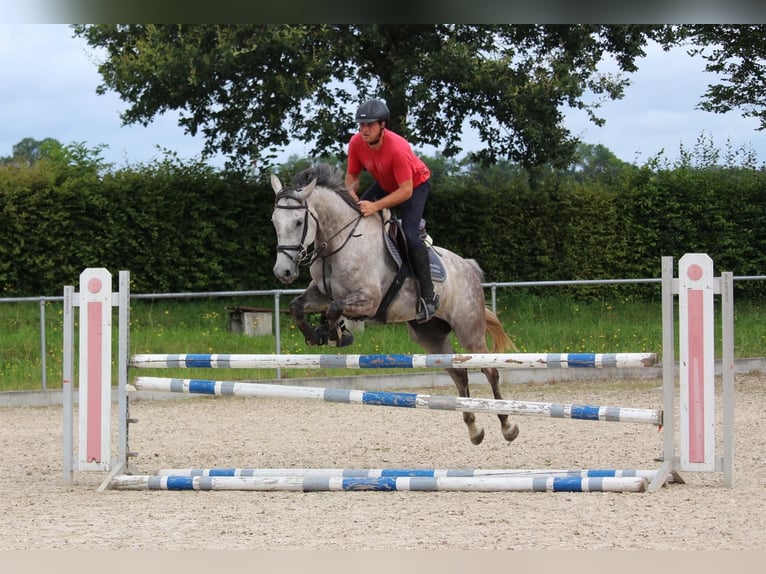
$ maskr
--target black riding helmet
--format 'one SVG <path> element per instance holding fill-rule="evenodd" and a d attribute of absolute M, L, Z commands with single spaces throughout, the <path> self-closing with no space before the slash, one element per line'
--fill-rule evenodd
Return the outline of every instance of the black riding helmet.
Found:
<path fill-rule="evenodd" d="M 360 105 L 356 113 L 356 122 L 365 124 L 378 121 L 389 120 L 390 115 L 388 107 L 383 101 L 376 99 L 371 99 Z"/>

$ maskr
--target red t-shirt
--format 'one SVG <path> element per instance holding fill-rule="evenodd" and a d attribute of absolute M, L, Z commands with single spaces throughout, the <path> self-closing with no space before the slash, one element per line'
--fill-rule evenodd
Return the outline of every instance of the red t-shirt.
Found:
<path fill-rule="evenodd" d="M 365 143 L 359 133 L 354 134 L 349 141 L 348 150 L 348 172 L 354 175 L 360 174 L 363 167 L 388 194 L 396 191 L 402 182 L 412 179 L 414 189 L 430 178 L 430 170 L 421 159 L 414 154 L 409 143 L 402 136 L 386 129 L 380 150 L 373 150 Z"/>

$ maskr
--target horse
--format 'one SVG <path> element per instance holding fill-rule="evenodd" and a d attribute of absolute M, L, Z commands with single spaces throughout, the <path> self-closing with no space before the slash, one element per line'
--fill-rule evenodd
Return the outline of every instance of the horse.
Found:
<path fill-rule="evenodd" d="M 333 344 L 345 347 L 352 335 L 343 325 L 343 318 L 373 323 L 406 322 L 410 338 L 429 354 L 454 354 L 449 335 L 453 331 L 459 344 L 469 353 L 488 353 L 487 336 L 492 340 L 492 352 L 502 352 L 514 346 L 495 314 L 487 307 L 482 283 L 483 271 L 474 259 L 463 258 L 446 248 L 431 246 L 445 270 L 444 281 L 433 281 L 441 303 L 434 317 L 422 323 L 415 320 L 418 296 L 415 278 L 407 276 L 381 316 L 380 309 L 389 287 L 397 278 L 400 268 L 386 245 L 387 226 L 391 221 L 392 210 L 384 210 L 372 216 L 363 217 L 356 202 L 345 188 L 343 172 L 327 164 L 317 164 L 296 174 L 287 188 L 275 173 L 271 175 L 271 184 L 275 194 L 272 222 L 277 236 L 276 261 L 272 272 L 282 284 L 291 284 L 298 278 L 301 266 L 309 266 L 311 280 L 307 288 L 289 304 L 289 310 L 296 325 L 305 337 L 307 345 Z M 468 370 L 463 368 L 446 368 L 460 396 L 469 397 Z M 473 413 L 462 412 L 472 444 L 478 445 L 484 440 L 484 429 L 478 426 Z M 508 415 L 500 414 L 499 418 L 502 435 L 510 443 L 519 435 L 518 426 L 508 420 Z M 496 368 L 481 368 L 495 398 L 502 399 L 499 387 L 499 375 Z M 306 313 L 321 313 L 326 323 L 325 330 L 313 328 L 306 318 Z"/>

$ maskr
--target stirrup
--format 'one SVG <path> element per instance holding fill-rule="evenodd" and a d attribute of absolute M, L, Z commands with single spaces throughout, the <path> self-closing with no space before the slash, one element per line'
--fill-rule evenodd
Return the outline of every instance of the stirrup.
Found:
<path fill-rule="evenodd" d="M 432 319 L 439 307 L 439 298 L 437 294 L 429 298 L 420 298 L 419 300 L 418 311 L 416 317 L 416 321 L 419 323 L 424 323 Z"/>

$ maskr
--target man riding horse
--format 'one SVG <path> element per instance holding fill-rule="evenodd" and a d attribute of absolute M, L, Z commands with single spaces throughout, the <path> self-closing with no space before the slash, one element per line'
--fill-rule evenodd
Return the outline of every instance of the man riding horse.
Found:
<path fill-rule="evenodd" d="M 362 214 L 366 217 L 384 209 L 395 209 L 401 220 L 401 225 L 406 241 L 410 263 L 419 286 L 419 301 L 416 319 L 419 323 L 429 321 L 439 308 L 439 297 L 434 292 L 428 253 L 420 235 L 420 224 L 430 189 L 430 170 L 422 160 L 415 155 L 406 139 L 385 127 L 391 115 L 387 106 L 382 100 L 372 99 L 360 105 L 355 116 L 360 130 L 352 136 L 348 145 L 348 160 L 345 184 L 348 191 L 357 201 Z M 375 180 L 359 199 L 356 191 L 362 169 L 366 170 Z"/>
<path fill-rule="evenodd" d="M 400 270 L 393 256 L 387 257 L 387 239 L 386 224 L 381 217 L 363 217 L 358 202 L 347 191 L 344 172 L 325 163 L 305 169 L 296 175 L 286 188 L 276 174 L 270 175 L 275 198 L 272 220 L 277 236 L 276 259 L 273 274 L 284 284 L 293 283 L 299 276 L 301 266 L 308 266 L 311 280 L 307 288 L 290 303 L 289 308 L 295 324 L 311 346 L 328 344 L 341 347 L 351 344 L 354 338 L 344 331 L 342 317 L 377 322 L 376 318 Z M 488 338 L 492 343 L 491 353 L 499 353 L 512 347 L 512 342 L 494 312 L 486 306 L 481 268 L 474 259 L 464 258 L 446 248 L 435 246 L 443 273 L 435 276 L 441 300 L 436 316 L 422 322 L 416 320 L 419 295 L 416 279 L 408 277 L 385 306 L 384 323 L 405 322 L 411 339 L 430 355 L 454 354 L 451 337 L 468 353 L 489 353 Z M 461 397 L 470 397 L 468 368 L 455 366 L 446 368 Z M 472 444 L 480 444 L 485 435 L 473 412 L 462 412 Z M 519 428 L 504 414 L 499 414 L 503 438 L 510 442 L 518 436 Z M 495 399 L 501 399 L 498 368 L 482 368 Z M 324 323 L 315 329 L 308 320 L 307 313 L 322 313 Z M 383 200 L 374 203 L 364 200 L 369 211 Z M 392 137 L 392 132 L 385 132 L 384 140 Z"/>

